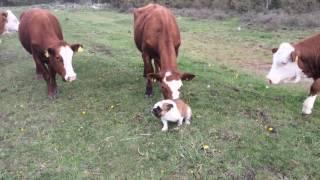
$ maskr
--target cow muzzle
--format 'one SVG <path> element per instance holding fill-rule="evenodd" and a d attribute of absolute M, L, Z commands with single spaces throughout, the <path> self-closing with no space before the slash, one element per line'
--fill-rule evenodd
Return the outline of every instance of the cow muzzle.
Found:
<path fill-rule="evenodd" d="M 69 76 L 65 76 L 64 80 L 65 78 L 65 81 L 70 82 L 74 81 L 75 79 L 76 81 L 76 75 L 73 75 Z"/>

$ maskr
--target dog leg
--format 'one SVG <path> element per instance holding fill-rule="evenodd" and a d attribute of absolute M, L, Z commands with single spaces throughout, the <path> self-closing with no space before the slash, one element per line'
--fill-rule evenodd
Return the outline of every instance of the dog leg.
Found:
<path fill-rule="evenodd" d="M 160 130 L 164 132 L 168 130 L 168 122 L 165 120 L 161 120 L 163 124 L 163 128 Z"/>
<path fill-rule="evenodd" d="M 190 106 L 188 109 L 188 113 L 186 114 L 188 114 L 186 118 L 185 119 L 185 123 L 188 125 L 190 125 L 190 122 L 192 118 L 192 112 L 190 108 Z"/>
<path fill-rule="evenodd" d="M 178 124 L 176 128 L 173 129 L 178 130 L 179 130 L 183 122 L 183 118 L 182 118 L 178 120 Z"/>
<path fill-rule="evenodd" d="M 185 123 L 188 125 L 190 125 L 191 121 L 190 123 L 191 118 L 190 116 L 190 118 L 186 118 Z"/>
<path fill-rule="evenodd" d="M 180 127 L 181 126 L 183 122 L 183 118 L 180 118 L 178 121 L 178 127 Z"/>

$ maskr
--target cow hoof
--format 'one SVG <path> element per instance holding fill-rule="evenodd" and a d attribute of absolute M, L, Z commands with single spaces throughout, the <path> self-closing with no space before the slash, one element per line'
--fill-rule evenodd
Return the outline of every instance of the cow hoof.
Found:
<path fill-rule="evenodd" d="M 54 93 L 50 93 L 48 94 L 48 98 L 51 100 L 57 99 L 58 95 L 58 91 L 56 89 Z"/>
<path fill-rule="evenodd" d="M 49 100 L 53 100 L 57 98 L 57 95 L 48 95 Z"/>

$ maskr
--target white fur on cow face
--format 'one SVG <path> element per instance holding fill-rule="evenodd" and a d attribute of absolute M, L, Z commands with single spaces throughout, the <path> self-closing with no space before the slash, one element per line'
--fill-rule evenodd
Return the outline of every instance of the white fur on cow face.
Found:
<path fill-rule="evenodd" d="M 73 51 L 72 50 L 69 46 L 62 46 L 60 49 L 60 53 L 59 53 L 63 60 L 64 66 L 66 73 L 65 77 L 64 78 L 65 80 L 70 82 L 76 80 L 76 73 L 74 71 L 72 64 Z"/>
<path fill-rule="evenodd" d="M 313 107 L 316 99 L 317 95 L 313 95 L 315 96 L 310 96 L 304 101 L 302 111 L 303 114 L 311 114 L 312 112 Z"/>
<path fill-rule="evenodd" d="M 166 78 L 172 75 L 172 73 L 170 72 L 166 72 L 163 81 L 170 89 L 172 93 L 172 98 L 174 99 L 178 99 L 180 95 L 180 91 L 179 90 L 182 86 L 183 85 L 181 79 L 177 80 L 173 80 L 169 81 L 165 80 L 168 79 Z"/>
<path fill-rule="evenodd" d="M 293 62 L 291 58 L 291 54 L 294 50 L 294 48 L 291 44 L 287 43 L 281 43 L 276 53 L 273 54 L 273 63 L 271 68 L 267 76 L 267 79 L 273 84 L 278 84 L 281 82 L 291 82 L 295 83 L 298 82 L 303 74 L 301 69 L 298 67 L 297 63 Z"/>
<path fill-rule="evenodd" d="M 9 10 L 5 11 L 7 12 L 7 23 L 5 25 L 5 33 L 13 32 L 17 32 L 18 31 L 19 23 L 18 19 L 16 17 L 12 12 L 12 11 Z"/>

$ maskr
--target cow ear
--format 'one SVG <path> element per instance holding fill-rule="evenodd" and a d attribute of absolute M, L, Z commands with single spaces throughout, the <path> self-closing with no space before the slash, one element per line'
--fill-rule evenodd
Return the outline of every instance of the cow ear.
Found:
<path fill-rule="evenodd" d="M 273 54 L 277 52 L 278 50 L 278 48 L 272 48 L 272 50 L 271 50 Z"/>
<path fill-rule="evenodd" d="M 73 51 L 76 52 L 83 52 L 84 51 L 83 46 L 84 45 L 78 44 L 74 44 L 70 46 Z"/>
<path fill-rule="evenodd" d="M 161 82 L 163 78 L 160 74 L 154 73 L 149 73 L 147 76 L 147 78 L 153 80 L 154 79 L 160 82 Z"/>
<path fill-rule="evenodd" d="M 299 61 L 300 57 L 300 52 L 298 51 L 293 51 L 291 54 L 291 58 L 292 62 L 296 62 L 297 63 Z"/>
<path fill-rule="evenodd" d="M 7 18 L 8 14 L 7 12 L 2 12 L 2 14 L 1 15 L 6 18 Z"/>
<path fill-rule="evenodd" d="M 181 80 L 187 80 L 188 81 L 193 79 L 194 77 L 195 79 L 195 75 L 190 73 L 184 73 L 180 76 L 181 78 Z"/>

